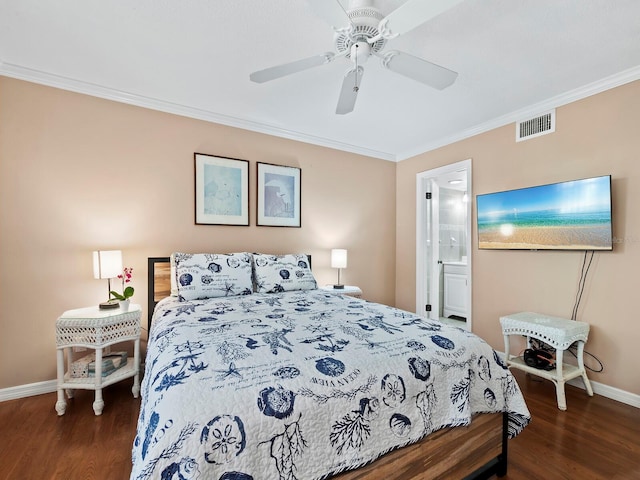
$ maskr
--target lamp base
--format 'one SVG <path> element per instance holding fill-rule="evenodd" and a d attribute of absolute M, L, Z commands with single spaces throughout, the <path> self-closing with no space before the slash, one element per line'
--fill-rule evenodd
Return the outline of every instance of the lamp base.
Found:
<path fill-rule="evenodd" d="M 119 308 L 119 301 L 116 299 L 112 299 L 105 302 L 100 303 L 99 305 L 99 309 L 114 309 Z"/>
<path fill-rule="evenodd" d="M 334 284 L 333 287 L 335 289 L 344 289 L 344 285 L 342 284 Z"/>

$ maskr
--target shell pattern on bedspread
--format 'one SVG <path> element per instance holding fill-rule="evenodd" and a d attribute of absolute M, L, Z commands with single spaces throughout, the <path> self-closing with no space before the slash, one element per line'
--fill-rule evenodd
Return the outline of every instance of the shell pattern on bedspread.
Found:
<path fill-rule="evenodd" d="M 408 312 L 346 296 L 311 290 L 179 302 L 173 296 L 158 303 L 149 340 L 142 390 L 142 403 L 133 450 L 132 480 L 156 479 L 271 480 L 318 479 L 366 464 L 391 449 L 413 443 L 439 428 L 468 424 L 473 413 L 509 411 L 509 435 L 515 436 L 528 424 L 530 416 L 518 386 L 500 358 L 486 342 L 468 331 L 416 316 Z"/>

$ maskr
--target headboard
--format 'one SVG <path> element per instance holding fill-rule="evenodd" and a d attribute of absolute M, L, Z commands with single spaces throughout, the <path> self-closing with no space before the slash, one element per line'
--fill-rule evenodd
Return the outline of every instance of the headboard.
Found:
<path fill-rule="evenodd" d="M 151 322 L 154 310 L 156 305 L 161 299 L 171 295 L 170 266 L 170 257 L 148 257 L 148 297 L 147 308 L 148 316 L 147 335 L 150 332 Z"/>
<path fill-rule="evenodd" d="M 147 334 L 150 334 L 151 323 L 156 304 L 162 299 L 171 294 L 171 276 L 170 257 L 148 257 L 148 294 L 147 311 L 148 315 Z M 312 262 L 311 255 L 307 255 L 309 262 L 309 267 L 311 270 Z"/>

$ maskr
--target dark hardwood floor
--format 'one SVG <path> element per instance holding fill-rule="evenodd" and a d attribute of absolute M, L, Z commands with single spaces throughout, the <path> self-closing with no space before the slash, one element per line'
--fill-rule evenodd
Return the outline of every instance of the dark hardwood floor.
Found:
<path fill-rule="evenodd" d="M 105 408 L 102 416 L 96 417 L 92 411 L 93 391 L 77 391 L 75 398 L 70 401 L 65 415 L 59 418 L 54 409 L 56 398 L 54 393 L 0 403 L 0 479 L 40 480 L 51 479 L 77 480 L 129 479 L 130 458 L 140 400 L 132 398 L 130 381 L 124 381 L 104 389 Z M 509 443 L 509 468 L 504 480 L 563 479 L 640 480 L 640 409 L 599 396 L 588 397 L 582 389 L 567 386 L 568 411 L 557 410 L 553 383 L 514 372 L 523 391 L 533 418 L 532 422 L 521 435 Z"/>

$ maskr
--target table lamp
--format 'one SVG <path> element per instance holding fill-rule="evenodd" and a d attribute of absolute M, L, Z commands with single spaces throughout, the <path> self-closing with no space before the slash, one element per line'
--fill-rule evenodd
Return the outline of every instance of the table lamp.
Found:
<path fill-rule="evenodd" d="M 347 249 L 331 249 L 331 266 L 338 269 L 338 280 L 337 284 L 332 285 L 334 289 L 344 289 L 344 285 L 340 283 L 340 273 L 341 269 L 347 267 Z"/>
<path fill-rule="evenodd" d="M 119 301 L 116 299 L 110 299 L 111 293 L 110 279 L 122 274 L 122 252 L 119 250 L 112 250 L 108 251 L 93 251 L 93 260 L 94 278 L 99 279 L 108 279 L 108 300 L 99 304 L 99 308 L 102 309 L 119 308 Z"/>

